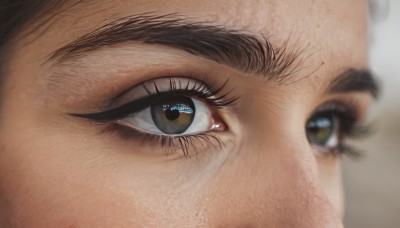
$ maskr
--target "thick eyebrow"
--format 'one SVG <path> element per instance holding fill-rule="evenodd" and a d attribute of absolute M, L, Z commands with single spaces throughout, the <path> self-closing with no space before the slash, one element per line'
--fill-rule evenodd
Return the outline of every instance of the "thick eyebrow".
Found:
<path fill-rule="evenodd" d="M 380 92 L 380 87 L 374 75 L 368 70 L 364 70 L 348 69 L 333 80 L 330 85 L 328 93 L 340 93 L 361 92 L 370 93 L 376 100 L 379 96 Z"/>
<path fill-rule="evenodd" d="M 231 67 L 246 73 L 251 73 L 263 75 L 269 81 L 274 81 L 283 82 L 296 72 L 296 70 L 301 64 L 302 59 L 300 57 L 306 48 L 289 48 L 289 40 L 283 42 L 283 47 L 278 48 L 274 48 L 271 43 L 263 35 L 258 38 L 245 32 L 211 24 L 203 22 L 195 22 L 183 16 L 175 14 L 163 15 L 159 16 L 146 13 L 116 20 L 88 34 L 83 36 L 61 48 L 56 51 L 51 55 L 50 60 L 62 61 L 83 53 L 118 44 L 130 41 L 138 41 L 147 44 L 159 44 L 186 51 L 191 54 L 205 58 Z"/>

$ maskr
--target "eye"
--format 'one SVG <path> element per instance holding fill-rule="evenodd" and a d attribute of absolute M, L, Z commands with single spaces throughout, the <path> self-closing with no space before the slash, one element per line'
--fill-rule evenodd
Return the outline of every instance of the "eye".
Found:
<path fill-rule="evenodd" d="M 308 121 L 306 125 L 306 133 L 309 143 L 323 148 L 333 149 L 339 146 L 339 128 L 340 130 L 339 124 L 340 124 L 337 118 L 333 114 L 327 113 L 323 113 L 312 116 Z"/>
<path fill-rule="evenodd" d="M 182 154 L 186 157 L 206 151 L 222 149 L 223 143 L 218 134 L 211 131 L 228 132 L 228 127 L 222 119 L 220 115 L 223 109 L 229 111 L 228 107 L 235 104 L 239 97 L 232 94 L 233 89 L 226 89 L 228 80 L 219 85 L 215 82 L 215 86 L 208 86 L 203 82 L 195 79 L 182 77 L 172 77 L 154 79 L 135 85 L 112 99 L 110 106 L 116 107 L 99 112 L 84 114 L 77 114 L 71 113 L 70 115 L 81 118 L 88 119 L 96 123 L 105 124 L 107 127 L 107 132 L 114 132 L 126 139 L 139 140 L 152 146 L 157 146 L 163 150 L 167 154 Z"/>
<path fill-rule="evenodd" d="M 350 138 L 355 139 L 365 136 L 369 131 L 369 127 L 361 123 L 363 117 L 360 106 L 353 100 L 345 101 L 333 100 L 319 106 L 316 112 L 310 117 L 305 126 L 305 133 L 310 144 L 317 147 L 318 151 L 324 155 L 347 155 L 351 157 L 356 158 L 363 154 L 362 152 L 351 146 L 346 143 L 346 139 Z"/>
<path fill-rule="evenodd" d="M 141 111 L 130 115 L 118 122 L 119 124 L 134 128 L 135 129 L 147 133 L 162 135 L 176 136 L 197 134 L 217 129 L 222 131 L 224 128 L 224 123 L 215 119 L 210 109 L 205 103 L 195 98 L 185 97 L 171 97 L 163 99 L 153 104 Z"/>

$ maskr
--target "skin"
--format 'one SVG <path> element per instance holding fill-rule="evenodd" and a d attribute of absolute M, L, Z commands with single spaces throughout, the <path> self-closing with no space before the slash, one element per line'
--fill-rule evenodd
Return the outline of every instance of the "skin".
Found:
<path fill-rule="evenodd" d="M 334 98 L 358 100 L 363 111 L 369 101 L 369 95 L 356 93 L 327 95 L 324 92 L 332 79 L 346 68 L 367 68 L 366 51 L 366 0 L 346 1 L 315 0 L 295 1 L 284 0 L 224 1 L 159 1 L 121 0 L 84 3 L 61 10 L 48 25 L 15 41 L 3 90 L 2 113 L 0 117 L 0 213 L 3 217 L 1 227 L 342 227 L 343 200 L 339 157 L 321 155 L 320 150 L 310 145 L 304 133 L 305 123 L 316 108 L 325 101 Z M 136 139 L 123 139 L 116 133 L 101 133 L 104 127 L 82 119 L 71 117 L 67 113 L 88 113 L 99 107 L 99 103 L 112 93 L 122 92 L 126 85 L 135 85 L 151 78 L 163 76 L 166 71 L 176 73 L 200 72 L 209 75 L 230 75 L 230 84 L 241 98 L 233 110 L 221 111 L 220 115 L 229 126 L 229 132 L 216 132 L 226 144 L 220 149 L 209 148 L 195 156 L 185 158 L 177 154 L 166 156 L 160 146 L 141 145 Z M 298 76 L 310 76 L 290 85 L 267 83 L 226 66 L 164 46 L 129 43 L 101 49 L 59 64 L 52 61 L 42 63 L 55 50 L 116 18 L 143 13 L 152 11 L 157 14 L 176 13 L 203 21 L 270 37 L 273 44 L 281 44 L 290 36 L 294 45 L 308 47 Z M 67 79 L 60 77 L 54 79 L 54 75 L 68 75 Z"/>

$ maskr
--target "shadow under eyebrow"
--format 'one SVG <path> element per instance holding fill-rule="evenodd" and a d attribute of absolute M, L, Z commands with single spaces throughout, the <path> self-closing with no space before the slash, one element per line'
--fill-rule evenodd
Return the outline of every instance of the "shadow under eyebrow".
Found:
<path fill-rule="evenodd" d="M 334 80 L 332 82 L 329 89 L 329 93 L 336 93 L 359 92 L 365 92 L 370 93 L 376 100 L 379 96 L 380 92 L 380 87 L 374 75 L 368 70 L 363 70 L 349 69 L 340 75 Z"/>
<path fill-rule="evenodd" d="M 176 14 L 169 14 L 159 16 L 145 13 L 116 20 L 70 43 L 54 52 L 51 56 L 50 60 L 62 61 L 80 54 L 81 53 L 93 51 L 98 49 L 130 41 L 138 41 L 147 44 L 159 44 L 183 50 L 191 54 L 205 58 L 231 67 L 246 73 L 258 74 L 263 76 L 268 81 L 284 82 L 291 78 L 302 61 L 300 56 L 306 49 L 294 48 L 289 49 L 288 40 L 284 42 L 283 47 L 275 48 L 264 36 L 262 40 L 254 36 L 238 30 L 229 29 L 200 22 L 194 22 Z"/>

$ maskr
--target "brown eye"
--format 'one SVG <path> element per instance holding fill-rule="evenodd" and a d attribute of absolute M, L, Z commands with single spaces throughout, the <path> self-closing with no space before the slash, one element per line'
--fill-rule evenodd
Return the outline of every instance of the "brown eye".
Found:
<path fill-rule="evenodd" d="M 151 106 L 151 115 L 154 122 L 157 128 L 162 132 L 166 134 L 181 134 L 185 132 L 191 125 L 193 121 L 196 112 L 194 104 L 191 98 L 183 97 L 177 97 L 173 98 L 169 98 L 163 101 L 158 103 Z"/>

